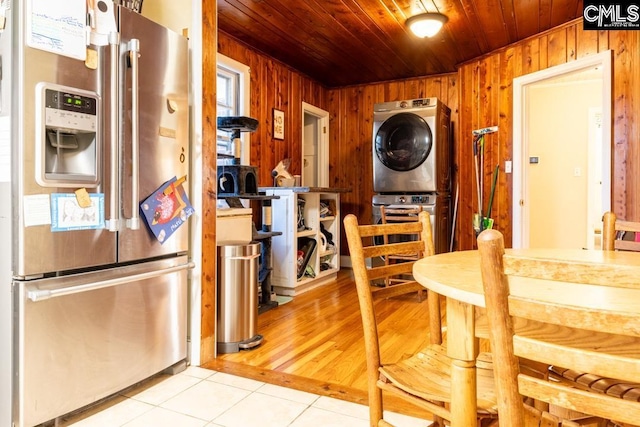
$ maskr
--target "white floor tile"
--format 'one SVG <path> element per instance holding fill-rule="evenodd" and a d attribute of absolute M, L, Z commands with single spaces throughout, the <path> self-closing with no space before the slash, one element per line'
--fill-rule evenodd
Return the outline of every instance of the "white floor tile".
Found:
<path fill-rule="evenodd" d="M 297 390 L 276 385 L 269 384 L 265 384 L 257 390 L 260 393 L 266 394 L 299 403 L 310 405 L 318 399 L 318 396 L 314 394 Z"/>
<path fill-rule="evenodd" d="M 217 383 L 224 384 L 250 391 L 255 391 L 261 387 L 266 383 L 258 381 L 229 374 L 219 372 L 207 379 Z"/>
<path fill-rule="evenodd" d="M 155 380 L 146 385 L 142 388 L 133 390 L 125 393 L 126 396 L 134 399 L 140 401 L 154 405 L 158 405 L 201 381 L 201 379 L 184 375 L 173 375 L 175 376 L 158 377 L 159 381 Z"/>
<path fill-rule="evenodd" d="M 363 405 L 338 399 L 324 396 L 320 396 L 313 406 L 314 407 L 333 412 L 343 414 L 362 419 L 367 420 L 369 419 L 369 410 L 368 406 Z"/>
<path fill-rule="evenodd" d="M 249 427 L 253 426 L 266 427 L 285 427 L 290 425 L 308 406 L 304 404 L 256 392 L 254 392 L 219 417 L 213 420 L 215 424 L 218 424 L 225 427 Z M 322 424 L 316 424 L 317 427 Z"/>
<path fill-rule="evenodd" d="M 93 409 L 66 420 L 61 423 L 63 427 L 71 426 L 76 427 L 109 427 L 120 426 L 153 409 L 153 405 L 122 397 L 118 397 L 117 400 L 112 400 L 96 408 L 101 410 L 96 413 Z"/>
<path fill-rule="evenodd" d="M 325 427 L 369 427 L 369 423 L 368 420 L 353 417 L 314 407 L 305 410 L 289 427 L 316 427 L 320 426 Z"/>
<path fill-rule="evenodd" d="M 157 407 L 130 422 L 123 425 L 123 427 L 202 427 L 206 426 L 207 422 L 202 420 L 161 408 Z"/>
<path fill-rule="evenodd" d="M 188 366 L 186 370 L 180 373 L 180 375 L 185 375 L 202 379 L 206 379 L 211 377 L 217 374 L 216 371 L 211 370 L 202 368 L 195 366 Z"/>
<path fill-rule="evenodd" d="M 205 420 L 211 421 L 231 408 L 250 394 L 250 391 L 244 390 L 234 387 L 209 381 L 202 381 L 163 403 L 161 407 L 177 412 Z"/>
<path fill-rule="evenodd" d="M 369 414 L 367 406 L 265 383 L 196 367 L 191 367 L 181 373 L 173 376 L 160 376 L 135 389 L 77 415 L 61 420 L 61 427 L 255 427 L 367 427 Z M 427 427 L 431 422 L 394 413 L 385 412 L 385 419 L 398 427 Z"/>

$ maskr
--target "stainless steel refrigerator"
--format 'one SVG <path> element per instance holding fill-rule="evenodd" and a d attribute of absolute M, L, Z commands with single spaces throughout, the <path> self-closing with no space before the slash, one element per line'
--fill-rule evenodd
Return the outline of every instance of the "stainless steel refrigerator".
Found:
<path fill-rule="evenodd" d="M 0 142 L 0 200 L 11 205 L 10 216 L 0 219 L 0 232 L 11 237 L 3 240 L 1 256 L 11 262 L 1 263 L 0 279 L 10 280 L 0 298 L 11 298 L 11 316 L 2 315 L 2 331 L 11 330 L 11 342 L 0 343 L 11 348 L 11 415 L 14 426 L 31 426 L 51 420 L 116 392 L 187 359 L 187 273 L 192 265 L 188 258 L 188 224 L 184 224 L 162 243 L 152 235 L 140 213 L 139 203 L 170 179 L 188 175 L 189 157 L 188 40 L 130 10 L 99 0 L 96 10 L 80 10 L 86 0 L 34 0 L 1 2 L 8 22 L 0 35 L 2 80 L 0 114 L 4 136 Z M 92 24 L 106 16 L 96 16 L 96 12 L 114 16 L 115 29 L 101 38 L 89 34 Z M 84 43 L 80 31 L 85 33 L 86 40 L 107 40 L 98 44 Z"/>

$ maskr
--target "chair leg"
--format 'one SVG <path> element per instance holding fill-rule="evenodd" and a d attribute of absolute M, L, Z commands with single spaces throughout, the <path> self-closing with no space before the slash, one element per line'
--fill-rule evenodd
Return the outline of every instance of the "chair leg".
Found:
<path fill-rule="evenodd" d="M 369 401 L 370 423 L 371 427 L 384 426 L 385 422 L 383 419 L 383 409 L 382 394 L 382 390 L 376 387 L 374 391 L 370 389 L 369 397 Z"/>
<path fill-rule="evenodd" d="M 434 415 L 433 419 L 433 423 L 428 427 L 445 427 L 445 420 L 441 417 Z"/>

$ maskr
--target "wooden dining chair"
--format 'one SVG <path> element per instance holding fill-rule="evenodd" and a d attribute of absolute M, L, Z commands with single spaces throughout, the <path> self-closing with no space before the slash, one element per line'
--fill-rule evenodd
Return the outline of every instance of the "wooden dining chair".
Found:
<path fill-rule="evenodd" d="M 371 426 L 391 426 L 383 417 L 383 391 L 399 397 L 434 414 L 434 426 L 444 427 L 444 420 L 451 419 L 447 404 L 456 388 L 450 378 L 451 360 L 446 354 L 446 349 L 442 344 L 442 335 L 440 311 L 440 295 L 431 291 L 427 293 L 430 327 L 430 344 L 424 349 L 402 361 L 394 364 L 382 364 L 374 301 L 381 297 L 393 296 L 397 293 L 420 289 L 421 285 L 414 281 L 395 285 L 387 288 L 377 288 L 370 283 L 386 276 L 412 272 L 414 261 L 388 265 L 371 266 L 370 259 L 391 254 L 410 254 L 420 252 L 428 255 L 432 254 L 431 225 L 428 212 L 424 211 L 419 213 L 417 222 L 407 222 L 369 225 L 359 225 L 356 217 L 350 214 L 343 218 L 359 302 L 364 334 L 366 356 L 370 419 Z M 489 356 L 483 353 L 478 359 L 478 425 L 486 420 L 495 419 L 496 413 L 495 395 L 493 391 L 493 371 Z M 412 234 L 421 235 L 419 240 L 385 244 L 374 244 L 372 240 L 378 236 Z"/>
<path fill-rule="evenodd" d="M 633 383 L 610 378 L 602 378 L 591 372 L 586 372 L 555 365 L 549 368 L 549 374 L 551 378 L 581 389 L 589 391 L 603 393 L 620 398 L 627 398 L 632 395 L 640 396 L 640 377 Z M 619 220 L 615 213 L 608 211 L 603 216 L 602 250 L 640 251 L 640 244 L 637 240 L 636 233 L 640 233 L 640 222 Z"/>
<path fill-rule="evenodd" d="M 382 224 L 408 222 L 416 222 L 419 220 L 418 215 L 422 210 L 422 206 L 411 206 L 396 208 L 394 207 L 380 206 L 380 220 Z M 383 257 L 384 264 L 388 266 L 394 264 L 408 262 L 414 262 L 424 256 L 428 256 L 435 253 L 433 240 L 429 239 L 426 250 L 405 254 L 390 254 Z M 403 274 L 388 276 L 384 278 L 384 285 L 387 287 L 414 281 L 412 274 Z M 382 240 L 385 245 L 391 243 L 399 237 L 395 235 L 384 235 Z M 403 240 L 420 240 L 420 234 L 403 235 Z M 422 300 L 423 295 L 426 291 L 421 287 L 418 291 L 418 299 Z"/>
<path fill-rule="evenodd" d="M 510 294 L 509 281 L 518 276 L 592 285 L 608 285 L 620 278 L 622 268 L 626 278 L 635 277 L 640 289 L 640 266 L 607 266 L 578 262 L 562 263 L 549 259 L 535 259 L 505 255 L 503 235 L 497 230 L 485 230 L 478 236 L 478 246 L 481 257 L 481 267 L 496 380 L 499 415 L 502 424 L 512 427 L 537 426 L 545 412 L 540 413 L 537 421 L 524 417 L 523 396 L 592 416 L 588 422 L 600 420 L 597 425 L 607 425 L 608 420 L 635 426 L 640 422 L 640 394 L 633 390 L 622 398 L 586 390 L 565 382 L 530 377 L 518 368 L 518 357 L 554 366 L 569 366 L 579 372 L 590 372 L 595 382 L 607 378 L 617 378 L 618 384 L 633 383 L 640 378 L 640 311 L 604 313 L 588 308 L 565 304 L 551 304 Z M 513 328 L 517 318 L 530 320 L 541 326 L 534 328 Z M 562 421 L 564 426 L 577 424 Z"/>
<path fill-rule="evenodd" d="M 640 222 L 626 221 L 618 219 L 615 213 L 609 211 L 604 214 L 603 219 L 602 246 L 602 250 L 613 250 L 640 251 Z"/>

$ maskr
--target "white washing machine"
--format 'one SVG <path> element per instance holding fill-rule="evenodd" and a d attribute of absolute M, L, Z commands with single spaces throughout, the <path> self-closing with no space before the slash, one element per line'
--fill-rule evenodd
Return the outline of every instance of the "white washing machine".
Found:
<path fill-rule="evenodd" d="M 377 193 L 410 193 L 429 192 L 448 193 L 451 189 L 452 152 L 450 133 L 450 109 L 436 98 L 417 99 L 380 103 L 374 104 L 373 130 L 373 190 Z"/>

